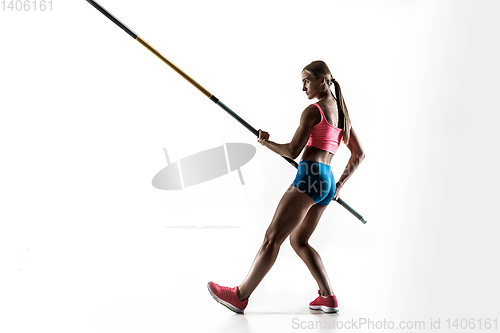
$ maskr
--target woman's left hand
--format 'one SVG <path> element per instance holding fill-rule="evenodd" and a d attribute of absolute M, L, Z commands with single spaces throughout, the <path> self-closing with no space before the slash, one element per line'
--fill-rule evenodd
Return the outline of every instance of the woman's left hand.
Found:
<path fill-rule="evenodd" d="M 342 186 L 343 185 L 339 183 L 341 182 L 337 182 L 336 185 L 336 191 L 334 195 L 333 200 L 337 201 L 337 200 L 339 197 L 339 193 Z"/>
<path fill-rule="evenodd" d="M 262 144 L 263 145 L 264 145 L 264 141 L 268 140 L 270 136 L 268 132 L 263 131 L 259 129 L 259 135 L 258 142 Z"/>

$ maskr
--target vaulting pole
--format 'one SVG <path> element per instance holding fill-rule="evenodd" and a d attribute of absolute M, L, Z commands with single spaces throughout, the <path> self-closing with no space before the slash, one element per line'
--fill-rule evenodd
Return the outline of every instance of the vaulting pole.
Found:
<path fill-rule="evenodd" d="M 259 132 L 244 120 L 202 86 L 160 53 L 110 13 L 99 4 L 92 0 L 85 0 L 88 2 L 122 29 L 133 38 L 140 43 L 159 58 L 180 75 L 189 82 L 211 100 L 228 113 L 249 130 L 256 136 L 259 137 Z M 348 205 L 340 198 L 336 201 L 340 204 L 365 224 L 367 221 L 363 217 Z M 284 156 L 281 156 L 297 169 L 299 165 L 293 160 Z"/>

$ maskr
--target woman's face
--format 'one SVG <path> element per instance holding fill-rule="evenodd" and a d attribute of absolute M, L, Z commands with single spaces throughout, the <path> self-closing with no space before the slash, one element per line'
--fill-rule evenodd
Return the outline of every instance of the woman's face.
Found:
<path fill-rule="evenodd" d="M 319 98 L 323 93 L 324 87 L 324 83 L 325 81 L 323 77 L 318 79 L 308 71 L 303 71 L 302 74 L 303 89 L 301 90 L 305 91 L 306 95 L 307 95 L 308 99 Z"/>

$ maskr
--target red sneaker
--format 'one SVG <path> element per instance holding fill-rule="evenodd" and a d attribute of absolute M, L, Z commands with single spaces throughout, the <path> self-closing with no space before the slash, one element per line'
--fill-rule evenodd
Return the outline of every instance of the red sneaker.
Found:
<path fill-rule="evenodd" d="M 311 302 L 309 308 L 315 310 L 321 310 L 326 313 L 334 313 L 338 312 L 338 305 L 336 297 L 336 295 L 330 295 L 325 297 L 321 296 L 319 289 L 318 291 L 319 296 L 315 299 L 315 300 Z"/>
<path fill-rule="evenodd" d="M 233 287 L 233 288 L 221 286 L 211 281 L 207 285 L 209 291 L 212 296 L 215 300 L 228 308 L 233 311 L 237 313 L 243 313 L 243 311 L 246 307 L 248 302 L 248 298 L 243 301 L 240 301 L 237 296 L 237 287 Z"/>

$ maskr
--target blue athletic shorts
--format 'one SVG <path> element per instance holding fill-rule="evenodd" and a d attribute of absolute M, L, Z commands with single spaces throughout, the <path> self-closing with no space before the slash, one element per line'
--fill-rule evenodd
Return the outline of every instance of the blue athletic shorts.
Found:
<path fill-rule="evenodd" d="M 300 161 L 295 179 L 291 185 L 297 188 L 308 195 L 318 204 L 326 206 L 332 201 L 336 190 L 336 183 L 330 166 L 321 162 L 313 161 Z"/>

